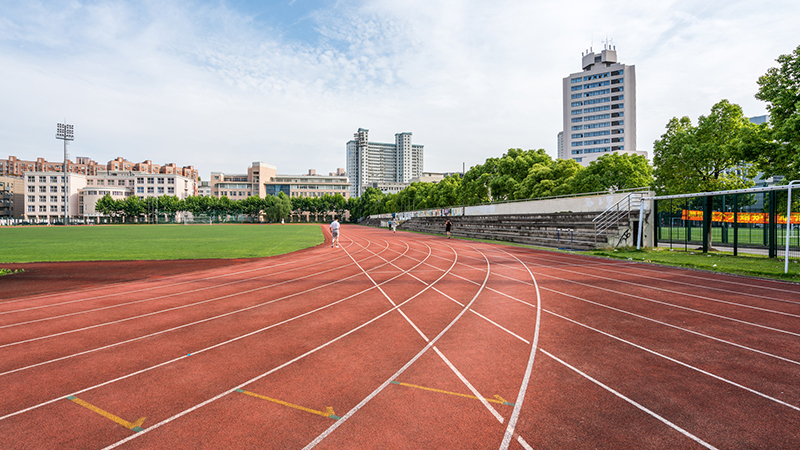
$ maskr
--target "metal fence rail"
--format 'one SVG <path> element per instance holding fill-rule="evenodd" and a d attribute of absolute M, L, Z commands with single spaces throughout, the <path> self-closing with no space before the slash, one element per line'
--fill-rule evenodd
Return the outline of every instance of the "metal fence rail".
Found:
<path fill-rule="evenodd" d="M 795 192 L 790 205 L 788 186 L 775 186 L 767 188 L 675 196 L 654 197 L 655 223 L 655 244 L 672 247 L 695 248 L 704 251 L 711 250 L 732 251 L 735 256 L 741 252 L 762 254 L 774 258 L 800 258 L 800 202 Z M 791 226 L 791 234 L 786 224 Z"/>

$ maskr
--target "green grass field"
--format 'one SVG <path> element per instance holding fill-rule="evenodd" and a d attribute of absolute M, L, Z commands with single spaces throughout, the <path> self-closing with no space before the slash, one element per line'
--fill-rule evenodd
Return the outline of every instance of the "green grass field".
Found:
<path fill-rule="evenodd" d="M 319 225 L 248 225 L 232 224 L 226 225 L 126 225 L 100 226 L 8 227 L 0 228 L 0 263 L 59 261 L 126 260 L 214 259 L 263 257 L 287 253 L 317 245 L 325 241 Z"/>

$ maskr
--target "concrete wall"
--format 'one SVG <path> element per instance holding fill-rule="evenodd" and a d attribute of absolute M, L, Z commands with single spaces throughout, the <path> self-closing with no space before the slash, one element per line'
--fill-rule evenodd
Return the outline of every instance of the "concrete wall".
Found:
<path fill-rule="evenodd" d="M 560 212 L 602 212 L 627 196 L 629 192 L 608 194 L 582 197 L 550 199 L 544 200 L 534 200 L 522 202 L 469 206 L 465 208 L 465 215 L 521 214 L 542 214 Z"/>

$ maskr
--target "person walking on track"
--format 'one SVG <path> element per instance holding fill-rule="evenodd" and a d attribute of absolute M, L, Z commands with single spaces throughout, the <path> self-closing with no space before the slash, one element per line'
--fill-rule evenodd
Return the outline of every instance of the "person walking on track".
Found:
<path fill-rule="evenodd" d="M 392 221 L 390 222 L 393 233 L 396 233 L 397 221 L 396 219 L 392 219 Z"/>
<path fill-rule="evenodd" d="M 330 224 L 330 228 L 332 236 L 332 243 L 331 247 L 333 248 L 334 246 L 338 248 L 339 246 L 339 233 L 340 225 L 338 221 L 338 219 L 334 218 L 333 222 Z"/>
<path fill-rule="evenodd" d="M 445 224 L 445 229 L 447 234 L 447 238 L 450 239 L 451 237 L 451 232 L 452 224 L 450 220 L 448 218 Z"/>

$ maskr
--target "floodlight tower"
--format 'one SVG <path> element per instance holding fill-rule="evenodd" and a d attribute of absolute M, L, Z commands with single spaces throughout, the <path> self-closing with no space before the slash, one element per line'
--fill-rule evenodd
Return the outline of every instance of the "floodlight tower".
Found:
<path fill-rule="evenodd" d="M 74 134 L 73 125 L 58 122 L 57 127 L 56 139 L 64 140 L 64 159 L 63 170 L 64 176 L 63 180 L 64 184 L 64 225 L 68 225 L 68 196 L 69 198 L 67 167 L 68 162 L 67 141 L 74 141 Z"/>

